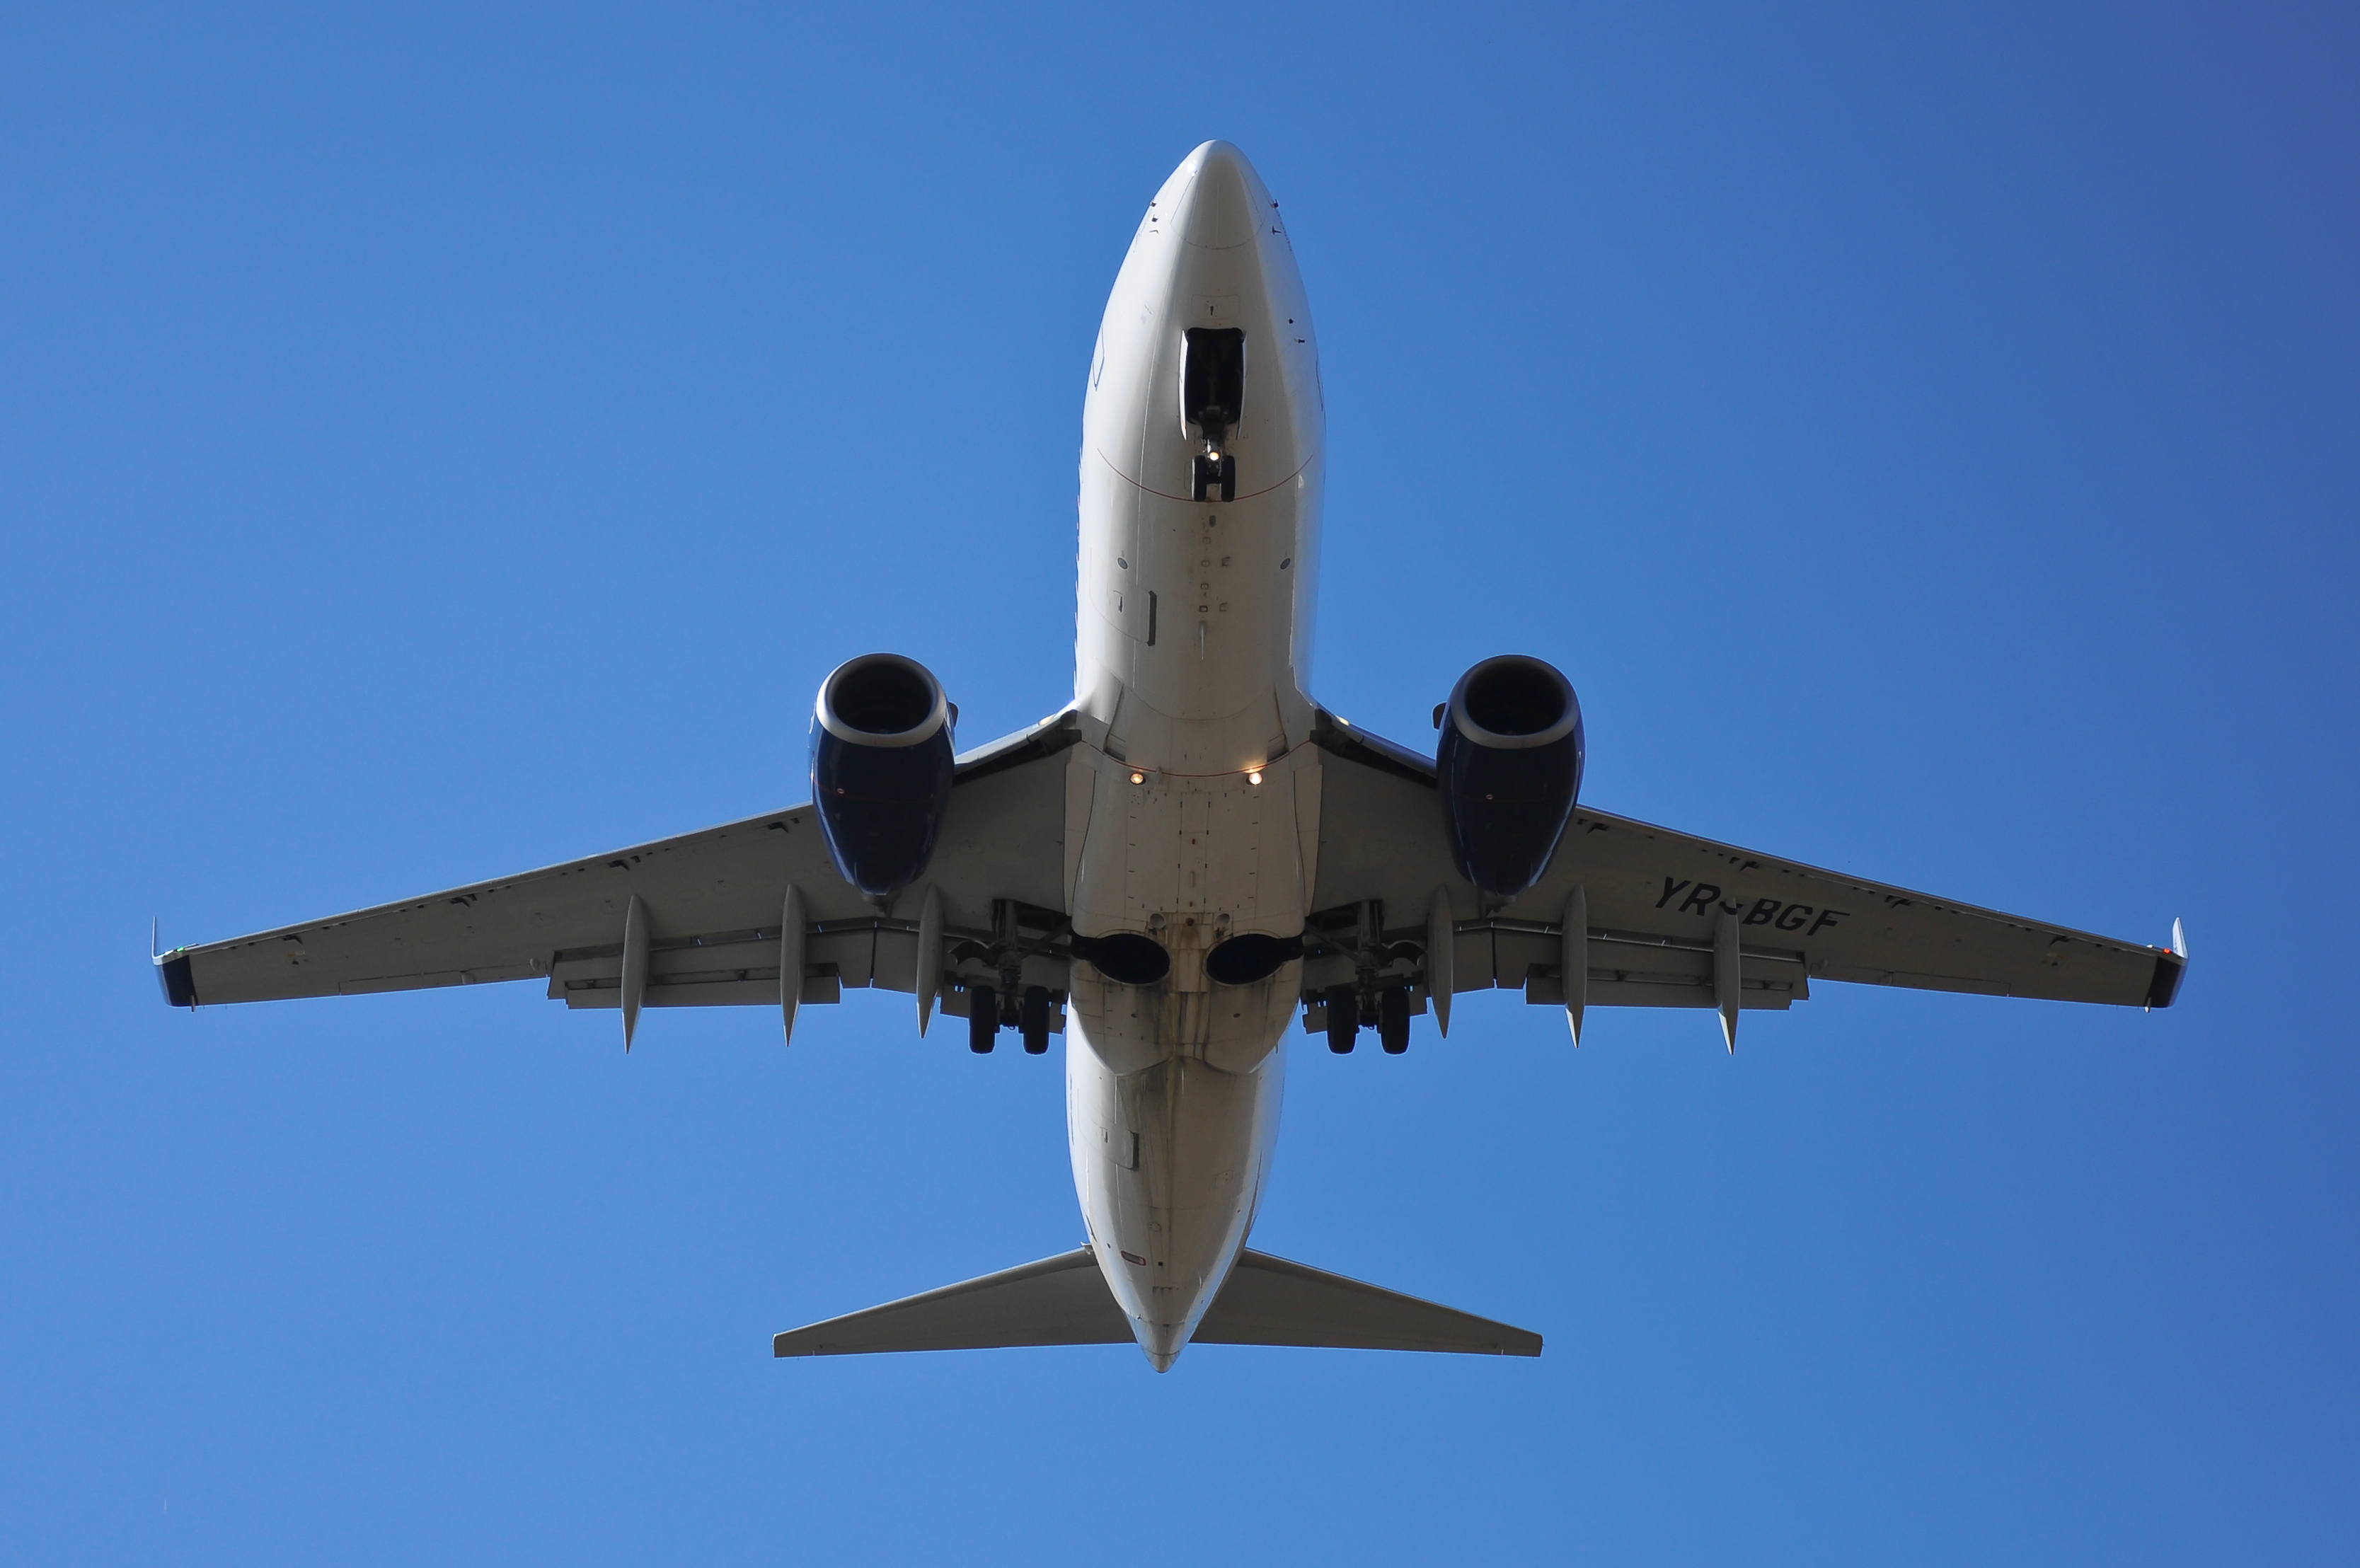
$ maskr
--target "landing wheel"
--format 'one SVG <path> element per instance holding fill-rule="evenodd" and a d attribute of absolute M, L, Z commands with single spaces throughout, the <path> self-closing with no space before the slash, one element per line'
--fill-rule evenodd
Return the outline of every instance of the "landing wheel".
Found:
<path fill-rule="evenodd" d="M 1034 985 L 1026 988 L 1022 997 L 1020 1026 L 1024 1051 L 1030 1054 L 1043 1054 L 1047 1051 L 1050 1017 L 1049 996 L 1045 986 Z"/>
<path fill-rule="evenodd" d="M 1396 1055 L 1404 1053 L 1409 1046 L 1411 1018 L 1407 988 L 1395 986 L 1382 992 L 1379 996 L 1378 1027 L 1382 1047 L 1385 1053 Z"/>
<path fill-rule="evenodd" d="M 994 1050 L 999 1025 L 997 998 L 991 986 L 973 985 L 967 988 L 969 1039 L 970 1051 L 978 1054 L 989 1053 Z"/>
<path fill-rule="evenodd" d="M 1353 1051 L 1360 1023 L 1360 1004 L 1354 986 L 1343 985 L 1329 990 L 1327 1000 L 1327 1031 L 1330 1051 L 1337 1054 L 1347 1054 Z"/>

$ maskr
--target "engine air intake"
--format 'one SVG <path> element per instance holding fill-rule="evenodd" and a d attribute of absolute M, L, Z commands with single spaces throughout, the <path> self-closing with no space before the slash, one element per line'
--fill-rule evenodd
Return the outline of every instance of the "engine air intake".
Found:
<path fill-rule="evenodd" d="M 854 659 L 832 672 L 820 688 L 811 735 L 811 786 L 824 836 L 839 873 L 866 897 L 883 900 L 917 880 L 930 860 L 952 790 L 955 713 L 936 679 L 923 666 L 901 656 L 880 653 Z"/>
<path fill-rule="evenodd" d="M 843 725 L 867 735 L 890 738 L 920 731 L 932 713 L 938 691 L 929 674 L 914 663 L 890 656 L 873 656 L 869 660 L 847 666 L 833 680 L 829 703 Z"/>
<path fill-rule="evenodd" d="M 1491 735 L 1521 738 L 1546 735 L 1564 718 L 1572 697 L 1570 688 L 1549 667 L 1511 657 L 1490 660 L 1470 672 L 1465 683 L 1464 712 L 1472 724 Z"/>
<path fill-rule="evenodd" d="M 1507 655 L 1482 661 L 1463 675 L 1445 707 L 1437 761 L 1439 791 L 1455 864 L 1480 890 L 1496 898 L 1510 898 L 1530 887 L 1544 875 L 1572 815 L 1584 763 L 1584 736 L 1578 701 L 1568 680 L 1551 665 L 1525 656 Z"/>

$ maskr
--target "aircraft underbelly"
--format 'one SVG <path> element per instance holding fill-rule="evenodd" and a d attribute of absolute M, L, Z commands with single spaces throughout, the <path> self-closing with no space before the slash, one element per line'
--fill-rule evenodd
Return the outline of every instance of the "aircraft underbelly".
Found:
<path fill-rule="evenodd" d="M 1295 800 L 1299 775 L 1317 789 L 1316 751 L 1273 764 L 1261 780 L 1154 779 L 1133 784 L 1124 766 L 1094 762 L 1093 804 L 1076 881 L 1076 927 L 1087 931 L 1147 931 L 1172 954 L 1172 971 L 1155 985 L 1120 985 L 1087 964 L 1075 964 L 1068 1007 L 1069 1133 L 1076 1182 L 1098 1263 L 1152 1356 L 1162 1344 L 1175 1353 L 1223 1281 L 1249 1230 L 1277 1128 L 1284 1073 L 1282 1041 L 1300 996 L 1300 960 L 1245 985 L 1222 984 L 1207 975 L 1207 953 L 1240 931 L 1293 936 L 1303 928 L 1305 876 Z"/>
<path fill-rule="evenodd" d="M 1175 1054 L 1152 1067 L 1118 1074 L 1085 1045 L 1068 1051 L 1069 1113 L 1076 1178 L 1099 1269 L 1149 1354 L 1177 1354 L 1226 1279 L 1250 1231 L 1275 1136 L 1284 1071 L 1284 1050 L 1269 1051 L 1249 1073 L 1226 1072 L 1196 1056 Z"/>
<path fill-rule="evenodd" d="M 1284 1077 L 1283 1039 L 1300 998 L 1300 960 L 1252 975 L 1207 962 L 1224 942 L 1254 934 L 1287 942 L 1302 932 L 1316 859 L 1319 769 L 1306 691 L 1325 427 L 1303 281 L 1267 191 L 1234 149 L 1210 143 L 1175 173 L 1143 218 L 1109 302 L 1091 370 L 1081 463 L 1076 704 L 1086 727 L 1067 770 L 1067 909 L 1077 937 L 1143 932 L 1170 955 L 1169 972 L 1151 984 L 1122 984 L 1077 961 L 1068 985 L 1068 1116 L 1074 1173 L 1098 1262 L 1152 1361 L 1168 1366 L 1226 1279 L 1250 1228 L 1275 1138 Z M 1206 381 L 1191 354 L 1229 353 L 1229 391 L 1184 405 Z"/>

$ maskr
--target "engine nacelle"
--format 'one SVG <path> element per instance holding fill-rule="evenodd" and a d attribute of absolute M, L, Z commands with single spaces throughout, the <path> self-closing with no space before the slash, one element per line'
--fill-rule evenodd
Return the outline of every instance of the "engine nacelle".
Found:
<path fill-rule="evenodd" d="M 956 713 L 932 672 L 906 657 L 880 653 L 858 657 L 833 670 L 820 688 L 811 735 L 811 786 L 823 833 L 837 869 L 848 883 L 870 898 L 888 898 L 920 877 L 931 858 L 951 796 Z"/>
<path fill-rule="evenodd" d="M 1505 655 L 1481 661 L 1460 678 L 1443 711 L 1437 761 L 1439 789 L 1454 861 L 1461 873 L 1485 894 L 1507 898 L 1533 886 L 1546 871 L 1569 821 L 1578 795 L 1584 762 L 1584 736 L 1578 700 L 1568 679 L 1550 664 L 1526 656 Z"/>

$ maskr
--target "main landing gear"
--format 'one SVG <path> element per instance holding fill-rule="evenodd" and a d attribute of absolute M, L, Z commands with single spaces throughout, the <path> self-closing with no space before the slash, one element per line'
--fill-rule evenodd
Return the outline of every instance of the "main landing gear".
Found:
<path fill-rule="evenodd" d="M 1354 1050 L 1360 1021 L 1360 1005 L 1356 987 L 1347 985 L 1331 988 L 1327 996 L 1327 1032 L 1330 1051 L 1337 1054 L 1349 1054 Z"/>
<path fill-rule="evenodd" d="M 1018 1028 L 1025 1052 L 1037 1055 L 1047 1052 L 1051 1017 L 1051 998 L 1047 988 L 1038 985 L 1028 986 L 1004 1012 L 1000 998 L 992 986 L 978 985 L 967 987 L 969 1047 L 974 1053 L 984 1054 L 993 1051 L 1000 1029 L 1008 1024 Z"/>
<path fill-rule="evenodd" d="M 996 994 L 992 986 L 971 985 L 967 991 L 968 1006 L 969 1046 L 972 1052 L 984 1055 L 993 1051 L 1000 1024 Z"/>
<path fill-rule="evenodd" d="M 1372 1007 L 1353 985 L 1334 986 L 1327 996 L 1327 1032 L 1330 1052 L 1346 1055 L 1354 1050 L 1360 1028 L 1373 1022 L 1382 1049 L 1387 1054 L 1401 1055 L 1408 1050 L 1411 1022 L 1410 997 L 1406 987 L 1395 985 L 1375 992 Z"/>

